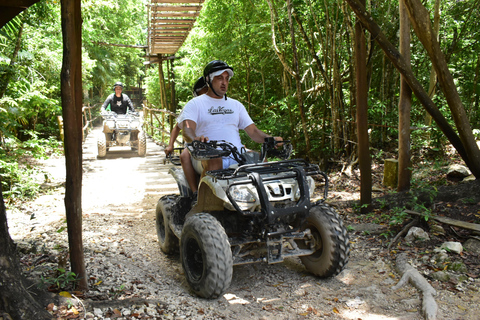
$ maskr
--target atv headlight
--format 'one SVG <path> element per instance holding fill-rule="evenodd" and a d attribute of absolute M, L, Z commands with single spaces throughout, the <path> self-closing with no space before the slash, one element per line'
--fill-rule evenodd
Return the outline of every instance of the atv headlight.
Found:
<path fill-rule="evenodd" d="M 313 196 L 315 187 L 315 182 L 313 178 L 309 176 L 306 177 L 309 193 L 311 198 Z M 298 200 L 300 197 L 300 189 L 297 184 L 296 189 L 295 196 L 295 200 Z"/>
<path fill-rule="evenodd" d="M 106 122 L 106 126 L 110 129 L 115 129 L 115 121 L 113 120 L 107 120 Z"/>
<path fill-rule="evenodd" d="M 255 203 L 257 198 L 256 190 L 252 191 L 251 189 L 246 186 L 242 185 L 237 185 L 239 186 L 234 186 L 230 188 L 230 195 L 232 196 L 233 200 L 237 202 L 248 203 Z"/>
<path fill-rule="evenodd" d="M 131 121 L 131 128 L 134 129 L 139 128 L 140 126 L 140 121 L 136 120 L 132 120 L 134 121 Z"/>

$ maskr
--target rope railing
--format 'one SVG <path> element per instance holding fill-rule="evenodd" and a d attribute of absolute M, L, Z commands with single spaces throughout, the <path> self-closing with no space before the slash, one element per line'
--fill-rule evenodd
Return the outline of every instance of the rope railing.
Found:
<path fill-rule="evenodd" d="M 144 101 L 143 105 L 144 119 L 144 129 L 147 134 L 158 144 L 162 146 L 167 146 L 170 139 L 170 119 L 174 120 L 178 117 L 176 114 L 168 110 L 164 109 L 158 109 L 152 104 L 147 101 Z M 183 143 L 177 139 L 175 142 L 180 145 Z"/>

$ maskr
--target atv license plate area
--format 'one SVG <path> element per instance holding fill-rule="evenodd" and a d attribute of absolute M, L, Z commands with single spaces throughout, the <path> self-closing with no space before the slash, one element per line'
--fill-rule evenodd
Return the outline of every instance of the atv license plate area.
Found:
<path fill-rule="evenodd" d="M 117 128 L 122 129 L 128 129 L 129 127 L 129 122 L 127 121 L 117 121 Z"/>

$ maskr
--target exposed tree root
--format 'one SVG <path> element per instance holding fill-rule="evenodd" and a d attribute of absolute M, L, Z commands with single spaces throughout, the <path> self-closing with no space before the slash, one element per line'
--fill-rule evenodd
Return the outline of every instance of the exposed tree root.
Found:
<path fill-rule="evenodd" d="M 433 296 L 436 296 L 436 291 L 422 275 L 413 267 L 407 262 L 407 258 L 406 254 L 399 254 L 396 260 L 396 265 L 397 271 L 403 276 L 400 280 L 392 289 L 397 290 L 409 282 L 415 287 L 422 292 L 423 298 L 422 307 L 422 311 L 425 319 L 430 320 L 434 320 L 436 319 L 438 307 Z"/>
<path fill-rule="evenodd" d="M 396 243 L 397 243 L 398 239 L 406 233 L 407 233 L 410 228 L 418 224 L 418 219 L 414 219 L 405 226 L 395 237 L 390 243 L 387 249 L 389 253 L 391 249 Z"/>

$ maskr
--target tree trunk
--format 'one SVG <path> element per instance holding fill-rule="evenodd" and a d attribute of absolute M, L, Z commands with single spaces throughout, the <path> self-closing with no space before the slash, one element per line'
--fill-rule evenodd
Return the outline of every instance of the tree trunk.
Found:
<path fill-rule="evenodd" d="M 79 277 L 79 290 L 88 290 L 87 277 L 84 260 L 82 236 L 82 132 L 82 85 L 81 50 L 82 46 L 81 37 L 81 0 L 61 0 L 61 20 L 63 39 L 63 59 L 61 75 L 61 92 L 63 120 L 65 125 L 64 144 L 66 163 L 66 179 L 65 202 L 71 266 L 73 272 Z"/>
<path fill-rule="evenodd" d="M 466 163 L 468 166 L 468 156 L 461 140 L 440 111 L 429 97 L 427 93 L 415 77 L 411 69 L 406 64 L 402 56 L 396 49 L 387 39 L 372 17 L 365 11 L 365 7 L 360 4 L 358 0 L 346 0 L 366 29 L 372 34 L 372 37 L 379 45 L 398 71 L 402 74 L 412 90 L 418 99 L 436 122 L 439 127 L 449 140 Z"/>
<path fill-rule="evenodd" d="M 434 35 L 438 42 L 439 27 L 440 15 L 440 0 L 435 0 L 434 11 L 434 30 L 435 34 Z M 432 64 L 429 85 L 428 93 L 430 98 L 433 99 L 433 97 L 435 93 L 435 89 L 437 81 L 436 73 L 434 68 Z M 431 126 L 432 122 L 432 118 L 430 114 L 426 113 L 425 120 L 425 122 L 424 122 L 426 126 Z"/>
<path fill-rule="evenodd" d="M 409 190 L 410 186 L 411 173 L 410 166 L 410 116 L 412 92 L 403 75 L 401 77 L 399 107 L 399 123 L 398 127 L 399 131 L 399 144 L 398 167 L 398 180 L 397 191 L 404 191 Z M 410 25 L 403 0 L 401 0 L 399 4 L 400 22 L 400 53 L 404 56 L 407 66 L 410 67 Z"/>
<path fill-rule="evenodd" d="M 165 110 L 170 110 L 168 105 L 166 89 L 164 72 L 163 71 L 163 63 L 164 59 L 161 55 L 157 55 L 159 56 L 158 68 L 159 66 L 159 80 L 160 96 L 161 108 Z M 173 118 L 169 116 L 168 117 L 169 121 L 170 131 L 173 129 L 174 123 Z"/>
<path fill-rule="evenodd" d="M 436 72 L 439 82 L 452 114 L 454 121 L 467 156 L 464 160 L 476 178 L 480 178 L 480 151 L 476 143 L 470 123 L 455 85 L 454 80 L 448 68 L 445 57 L 436 38 L 431 26 L 431 21 L 429 17 L 429 13 L 419 0 L 405 0 L 405 5 L 409 14 L 413 27 L 416 33 L 429 55 Z"/>
<path fill-rule="evenodd" d="M 0 178 L 0 315 L 5 311 L 13 320 L 32 319 L 52 319 L 52 317 L 39 303 L 34 300 L 25 287 L 23 283 L 23 276 L 21 272 L 20 264 L 15 245 L 10 236 L 8 231 L 8 227 L 1 183 L 1 176 Z"/>
<path fill-rule="evenodd" d="M 358 142 L 359 165 L 361 178 L 360 202 L 362 206 L 361 210 L 364 214 L 370 210 L 372 192 L 371 159 L 369 148 L 368 125 L 368 106 L 367 102 L 368 98 L 367 69 L 365 36 L 363 28 L 359 20 L 355 25 L 355 48 L 356 70 L 356 94 L 357 110 L 356 114 Z"/>
<path fill-rule="evenodd" d="M 176 103 L 175 79 L 174 72 L 174 59 L 167 61 L 168 79 L 170 95 L 170 103 L 169 110 L 174 113 L 175 113 L 177 108 Z M 171 118 L 173 122 L 175 122 L 172 116 Z"/>
<path fill-rule="evenodd" d="M 305 139 L 306 147 L 306 152 L 309 157 L 311 149 L 309 135 L 307 127 L 307 119 L 305 113 L 303 99 L 303 94 L 301 86 L 301 81 L 299 68 L 298 61 L 298 57 L 295 39 L 292 17 L 292 12 L 291 1 L 287 0 L 288 13 L 289 17 L 289 21 L 291 37 L 292 47 L 293 54 L 294 74 L 296 85 L 296 91 L 301 119 L 303 131 Z"/>

